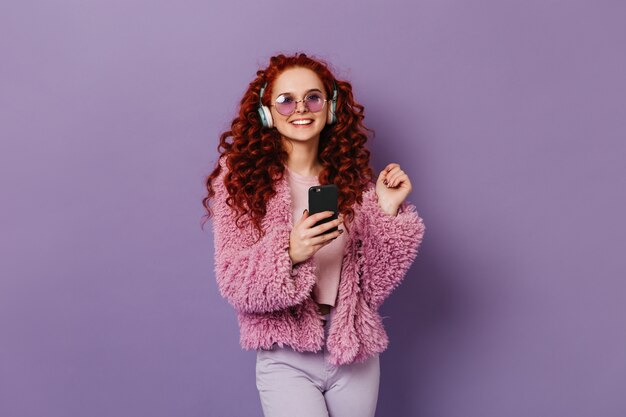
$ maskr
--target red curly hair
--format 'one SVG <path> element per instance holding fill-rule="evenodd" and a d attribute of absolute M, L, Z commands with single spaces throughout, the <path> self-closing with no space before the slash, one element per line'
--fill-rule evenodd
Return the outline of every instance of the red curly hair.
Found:
<path fill-rule="evenodd" d="M 350 82 L 335 79 L 325 62 L 302 53 L 291 56 L 279 55 L 271 57 L 269 65 L 266 69 L 257 71 L 257 76 L 250 84 L 241 101 L 238 116 L 232 121 L 231 129 L 221 134 L 217 149 L 220 155 L 213 171 L 206 179 L 207 196 L 202 200 L 207 211 L 202 224 L 211 216 L 209 201 L 216 195 L 211 182 L 221 173 L 220 159 L 225 156 L 228 169 L 223 181 L 229 194 L 226 203 L 237 212 L 236 227 L 242 227 L 240 220 L 246 216 L 262 236 L 262 220 L 266 213 L 266 203 L 276 194 L 274 182 L 283 178 L 288 155 L 282 144 L 280 133 L 275 129 L 263 127 L 258 111 L 260 100 L 268 106 L 274 80 L 286 69 L 296 67 L 308 68 L 319 76 L 326 90 L 327 99 L 335 83 L 337 91 L 336 123 L 324 127 L 320 135 L 318 158 L 323 168 L 319 176 L 320 184 L 336 184 L 338 191 L 338 208 L 348 222 L 354 218 L 353 203 L 362 203 L 362 194 L 372 181 L 373 172 L 369 165 L 371 153 L 364 147 L 367 140 L 366 131 L 372 131 L 363 125 L 364 107 L 354 100 Z M 260 89 L 267 83 L 264 97 L 259 97 Z"/>

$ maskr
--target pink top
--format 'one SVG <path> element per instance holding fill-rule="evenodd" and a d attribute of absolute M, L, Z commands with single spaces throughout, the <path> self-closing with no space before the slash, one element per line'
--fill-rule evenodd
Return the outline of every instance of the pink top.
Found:
<path fill-rule="evenodd" d="M 335 307 L 341 273 L 342 261 L 345 244 L 345 232 L 333 241 L 319 250 L 312 256 L 316 267 L 316 273 L 317 281 L 313 288 L 313 299 L 320 304 L 327 304 Z M 297 173 L 285 166 L 289 185 L 291 192 L 291 205 L 294 225 L 301 219 L 304 210 L 308 208 L 308 190 L 310 186 L 319 185 L 317 176 L 304 176 Z"/>

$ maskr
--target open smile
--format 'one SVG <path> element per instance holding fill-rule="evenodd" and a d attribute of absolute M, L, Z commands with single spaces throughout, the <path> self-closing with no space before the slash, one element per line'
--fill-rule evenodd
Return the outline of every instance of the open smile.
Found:
<path fill-rule="evenodd" d="M 312 124 L 314 120 L 310 119 L 298 119 L 291 122 L 290 123 L 295 126 L 307 126 Z"/>

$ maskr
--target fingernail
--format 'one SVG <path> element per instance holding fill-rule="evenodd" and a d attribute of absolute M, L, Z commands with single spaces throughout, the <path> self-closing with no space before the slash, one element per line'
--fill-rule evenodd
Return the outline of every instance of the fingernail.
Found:
<path fill-rule="evenodd" d="M 386 180 L 384 180 L 384 184 L 387 184 L 389 182 Z"/>
<path fill-rule="evenodd" d="M 341 234 L 345 231 L 343 229 L 339 229 L 339 233 Z"/>
<path fill-rule="evenodd" d="M 307 210 L 306 208 L 303 212 L 304 215 L 307 211 Z"/>

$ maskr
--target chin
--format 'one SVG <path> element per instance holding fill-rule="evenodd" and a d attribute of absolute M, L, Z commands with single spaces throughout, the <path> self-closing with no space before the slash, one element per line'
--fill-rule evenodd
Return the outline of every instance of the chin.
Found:
<path fill-rule="evenodd" d="M 285 138 L 291 141 L 300 142 L 305 142 L 312 141 L 316 139 L 316 135 L 311 136 L 295 135 L 283 135 Z M 319 136 L 318 134 L 317 137 Z"/>
<path fill-rule="evenodd" d="M 280 132 L 282 136 L 291 140 L 298 141 L 303 141 L 301 142 L 313 140 L 319 138 L 322 129 L 312 129 L 305 131 L 303 128 L 302 130 L 296 129 L 287 129 L 284 131 Z"/>

